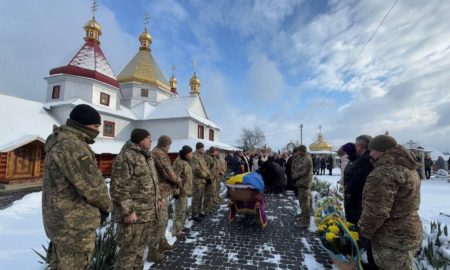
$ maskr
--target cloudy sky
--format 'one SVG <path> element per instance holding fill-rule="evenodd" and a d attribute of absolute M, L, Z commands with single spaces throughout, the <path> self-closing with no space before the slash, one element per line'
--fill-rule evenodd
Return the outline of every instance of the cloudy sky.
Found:
<path fill-rule="evenodd" d="M 201 93 L 210 117 L 222 127 L 222 141 L 231 144 L 235 143 L 242 127 L 259 127 L 265 132 L 268 144 L 275 149 L 281 148 L 291 140 L 298 141 L 300 134 L 298 126 L 303 123 L 304 142 L 308 144 L 315 140 L 319 125 L 323 126 L 324 137 L 336 146 L 354 139 L 359 134 L 377 135 L 388 131 L 402 143 L 412 139 L 423 145 L 450 151 L 450 1 L 399 0 L 389 15 L 362 52 L 363 47 L 395 1 L 357 0 L 353 1 L 247 0 L 184 0 L 136 0 L 130 1 L 100 0 L 96 19 L 103 26 L 102 47 L 114 71 L 117 75 L 138 49 L 137 37 L 143 28 L 143 15 L 147 10 L 151 17 L 149 29 L 153 39 L 152 52 L 166 76 L 170 76 L 170 65 L 175 64 L 180 93 L 187 94 L 189 90 L 188 81 L 193 72 L 192 59 L 198 63 L 197 72 L 202 82 Z M 47 87 L 43 79 L 51 68 L 65 64 L 83 43 L 83 24 L 91 17 L 89 0 L 17 0 L 0 2 L 0 91 L 35 99 L 42 99 Z"/>

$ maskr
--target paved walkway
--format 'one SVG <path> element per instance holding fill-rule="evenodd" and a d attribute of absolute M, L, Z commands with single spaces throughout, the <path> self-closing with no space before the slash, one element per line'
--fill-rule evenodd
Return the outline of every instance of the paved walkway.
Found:
<path fill-rule="evenodd" d="M 261 229 L 256 222 L 256 218 L 249 216 L 240 216 L 229 224 L 227 218 L 228 207 L 225 201 L 213 216 L 204 218 L 202 222 L 194 224 L 186 239 L 175 242 L 175 250 L 169 253 L 166 264 L 154 264 L 150 269 L 306 269 L 310 270 L 319 269 L 332 269 L 331 263 L 325 251 L 321 248 L 316 234 L 311 232 L 298 229 L 293 226 L 297 212 L 297 206 L 294 195 L 266 195 L 266 205 L 269 224 L 265 229 Z"/>

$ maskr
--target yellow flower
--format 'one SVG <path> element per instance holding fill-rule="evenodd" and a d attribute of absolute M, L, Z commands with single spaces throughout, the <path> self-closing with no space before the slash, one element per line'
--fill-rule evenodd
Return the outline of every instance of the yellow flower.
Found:
<path fill-rule="evenodd" d="M 336 238 L 338 238 L 334 233 L 330 232 L 328 234 L 327 232 L 325 237 L 327 241 L 332 241 Z"/>
<path fill-rule="evenodd" d="M 345 221 L 345 226 L 348 228 L 352 227 L 355 225 L 352 223 L 347 221 L 346 223 Z"/>
<path fill-rule="evenodd" d="M 321 232 L 325 231 L 327 228 L 327 226 L 325 225 L 321 225 L 318 227 L 318 231 Z"/>
<path fill-rule="evenodd" d="M 333 225 L 328 228 L 330 232 L 335 233 L 333 234 L 338 234 L 340 230 L 339 227 L 335 226 L 337 225 Z"/>
<path fill-rule="evenodd" d="M 331 219 L 326 223 L 330 226 L 333 225 L 335 224 L 335 220 Z"/>
<path fill-rule="evenodd" d="M 356 241 L 360 240 L 359 239 L 359 235 L 358 232 L 350 231 L 350 236 Z"/>

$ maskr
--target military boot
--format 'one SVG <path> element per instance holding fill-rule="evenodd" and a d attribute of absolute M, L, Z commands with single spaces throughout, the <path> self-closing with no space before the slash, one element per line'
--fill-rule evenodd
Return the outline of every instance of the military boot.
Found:
<path fill-rule="evenodd" d="M 169 244 L 165 238 L 159 242 L 159 246 L 158 251 L 162 253 L 166 251 L 173 250 L 175 247 L 174 246 Z"/>
<path fill-rule="evenodd" d="M 158 248 L 149 248 L 148 256 L 147 257 L 147 261 L 151 262 L 160 263 L 164 262 L 165 260 L 165 256 L 163 253 L 159 252 Z"/>

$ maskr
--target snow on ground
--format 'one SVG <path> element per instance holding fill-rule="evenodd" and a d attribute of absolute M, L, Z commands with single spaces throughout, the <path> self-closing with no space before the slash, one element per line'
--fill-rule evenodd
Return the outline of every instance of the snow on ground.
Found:
<path fill-rule="evenodd" d="M 323 265 L 317 262 L 313 254 L 304 254 L 305 259 L 304 260 L 303 264 L 307 267 L 308 270 L 320 270 L 324 269 Z"/>
<path fill-rule="evenodd" d="M 6 209 L 0 211 L 0 261 L 1 269 L 43 269 L 42 265 L 37 262 L 41 259 L 33 252 L 32 248 L 41 253 L 43 253 L 42 245 L 47 246 L 48 242 L 43 226 L 41 208 L 41 192 L 35 192 L 25 196 L 20 200 L 14 202 L 12 206 Z"/>
<path fill-rule="evenodd" d="M 206 254 L 208 250 L 208 247 L 204 246 L 196 246 L 192 254 L 192 257 L 197 260 L 196 261 L 195 264 L 200 265 L 204 264 L 202 259 Z"/>
<path fill-rule="evenodd" d="M 308 252 L 311 252 L 311 248 L 309 244 L 310 243 L 308 243 L 306 238 L 301 238 L 301 241 L 303 245 L 304 245 Z"/>

